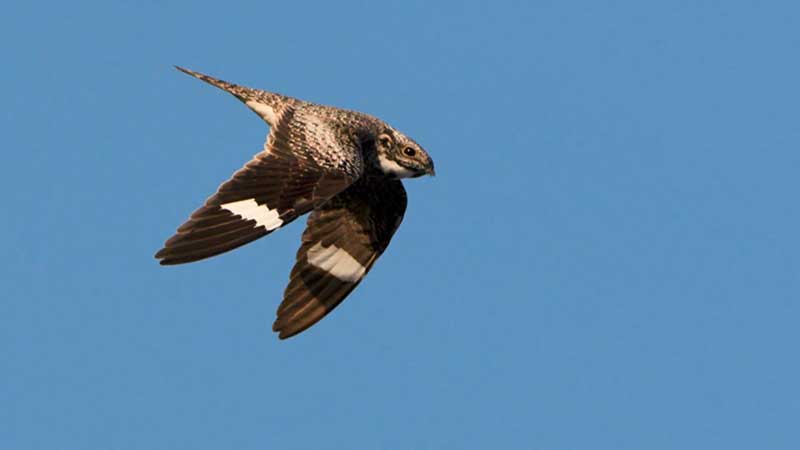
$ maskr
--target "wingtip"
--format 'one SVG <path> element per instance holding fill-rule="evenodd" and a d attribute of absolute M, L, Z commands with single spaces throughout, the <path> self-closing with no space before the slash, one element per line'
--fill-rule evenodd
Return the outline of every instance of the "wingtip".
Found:
<path fill-rule="evenodd" d="M 175 262 L 166 255 L 167 248 L 161 248 L 154 256 L 154 258 L 158 260 L 159 265 L 164 266 L 175 265 Z"/>
<path fill-rule="evenodd" d="M 282 329 L 283 327 L 279 317 L 273 323 L 272 327 L 272 331 L 276 333 L 278 333 L 278 338 L 282 340 L 286 338 L 284 330 Z"/>
<path fill-rule="evenodd" d="M 164 254 L 166 250 L 166 248 L 161 248 L 161 249 L 157 251 L 154 255 L 154 258 L 159 259 L 159 260 L 164 258 Z"/>
<path fill-rule="evenodd" d="M 301 332 L 299 331 L 291 332 L 291 333 L 284 331 L 286 330 L 282 330 L 280 331 L 276 331 L 278 334 L 278 338 L 280 341 L 284 341 L 295 336 Z"/>
<path fill-rule="evenodd" d="M 277 333 L 277 336 L 279 340 L 283 341 L 292 336 L 290 335 L 288 335 L 284 330 L 276 329 L 273 328 L 273 332 Z"/>
<path fill-rule="evenodd" d="M 278 333 L 278 339 L 282 341 L 292 337 L 298 334 L 301 330 L 291 330 L 287 323 L 279 317 L 275 321 L 273 324 L 272 329 L 273 332 Z"/>

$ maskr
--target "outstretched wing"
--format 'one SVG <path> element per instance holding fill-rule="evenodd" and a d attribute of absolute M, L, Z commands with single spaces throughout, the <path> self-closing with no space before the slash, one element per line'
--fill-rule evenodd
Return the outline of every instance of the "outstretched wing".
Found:
<path fill-rule="evenodd" d="M 283 300 L 277 311 L 277 318 L 272 329 L 279 333 L 279 338 L 285 339 L 303 331 L 318 321 L 337 306 L 356 287 L 388 245 L 394 233 L 401 223 L 407 204 L 406 194 L 401 182 L 397 180 L 364 177 L 344 191 L 313 211 L 309 218 Z"/>
<path fill-rule="evenodd" d="M 263 152 L 258 154 L 229 180 L 221 185 L 216 193 L 207 200 L 204 206 L 196 210 L 155 255 L 162 265 L 188 263 L 206 258 L 231 250 L 263 236 L 288 223 L 344 190 L 360 176 L 363 165 L 357 141 L 338 135 L 311 111 L 306 111 L 299 101 L 256 90 L 245 88 L 182 69 L 188 73 L 232 93 L 261 115 L 271 126 Z"/>

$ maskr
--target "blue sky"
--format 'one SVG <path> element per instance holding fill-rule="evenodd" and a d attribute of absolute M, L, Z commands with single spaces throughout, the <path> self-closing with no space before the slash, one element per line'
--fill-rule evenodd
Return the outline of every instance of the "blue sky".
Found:
<path fill-rule="evenodd" d="M 800 280 L 799 193 L 800 9 L 794 2 L 402 2 L 380 5 L 372 2 L 199 4 L 179 1 L 150 2 L 9 3 L 0 18 L 4 217 L 0 224 L 0 289 L 0 448 L 12 450 L 57 449 L 488 449 L 797 449 L 800 367 L 797 356 Z M 179 224 L 225 179 L 260 149 L 267 128 L 238 101 L 171 68 L 174 63 L 247 85 L 378 115 L 422 144 L 436 160 L 437 177 L 407 181 L 409 205 L 404 224 L 366 281 L 329 317 L 296 338 L 281 343 L 270 330 L 304 225 L 303 220 L 242 249 L 201 263 L 161 268 L 151 256 Z"/>

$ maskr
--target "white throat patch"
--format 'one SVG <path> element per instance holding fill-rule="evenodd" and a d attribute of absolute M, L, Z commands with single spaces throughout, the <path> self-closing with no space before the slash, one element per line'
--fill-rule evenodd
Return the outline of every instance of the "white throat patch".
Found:
<path fill-rule="evenodd" d="M 356 282 L 361 279 L 367 269 L 348 253 L 334 245 L 327 247 L 323 247 L 320 241 L 308 250 L 307 255 L 307 259 L 310 264 L 323 270 L 329 273 L 342 281 L 349 282 Z"/>
<path fill-rule="evenodd" d="M 399 178 L 407 178 L 413 176 L 414 172 L 408 169 L 401 166 L 394 161 L 387 158 L 383 155 L 378 156 L 380 166 L 382 170 L 385 174 L 392 174 Z"/>
<path fill-rule="evenodd" d="M 277 210 L 270 209 L 265 205 L 260 205 L 253 199 L 249 199 L 219 205 L 220 207 L 227 210 L 236 215 L 240 215 L 245 220 L 255 220 L 258 226 L 264 226 L 268 232 L 278 228 L 284 223 L 280 218 Z"/>

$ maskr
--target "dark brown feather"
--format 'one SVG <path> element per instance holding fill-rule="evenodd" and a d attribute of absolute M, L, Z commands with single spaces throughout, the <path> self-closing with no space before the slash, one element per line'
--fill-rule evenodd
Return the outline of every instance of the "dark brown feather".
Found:
<path fill-rule="evenodd" d="M 259 205 L 264 205 L 271 210 L 276 210 L 283 226 L 345 189 L 356 179 L 358 174 L 347 173 L 320 166 L 309 154 L 316 149 L 307 148 L 301 136 L 294 135 L 287 124 L 293 115 L 292 106 L 286 106 L 278 122 L 268 136 L 266 148 L 219 187 L 217 192 L 183 224 L 156 255 L 162 265 L 178 264 L 196 261 L 231 250 L 272 232 L 252 220 L 236 215 L 220 206 L 239 201 L 252 199 Z"/>
<path fill-rule="evenodd" d="M 277 311 L 277 318 L 272 327 L 282 340 L 303 331 L 318 321 L 342 302 L 347 295 L 357 286 L 389 243 L 403 217 L 407 203 L 405 191 L 400 181 L 383 178 L 364 177 L 344 191 L 313 211 L 309 218 L 283 300 Z M 309 262 L 309 250 L 319 245 L 328 250 L 333 245 L 345 252 L 365 269 L 358 279 L 341 279 Z"/>

